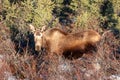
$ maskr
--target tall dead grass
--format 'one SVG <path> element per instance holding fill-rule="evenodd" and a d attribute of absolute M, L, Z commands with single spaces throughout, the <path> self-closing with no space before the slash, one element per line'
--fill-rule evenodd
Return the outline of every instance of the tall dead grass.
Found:
<path fill-rule="evenodd" d="M 115 80 L 115 77 L 118 75 L 120 75 L 120 40 L 118 36 L 119 35 L 115 36 L 112 32 L 109 32 L 104 35 L 101 40 L 97 45 L 97 51 L 88 52 L 88 53 L 77 59 L 71 60 L 67 59 L 63 56 L 58 56 L 54 55 L 50 58 L 48 57 L 49 53 L 43 52 L 36 56 L 33 55 L 32 56 L 30 51 L 26 51 L 29 50 L 26 48 L 23 52 L 23 54 L 20 54 L 15 51 L 15 44 L 7 37 L 8 38 L 3 38 L 3 34 L 1 33 L 2 34 L 0 38 L 0 61 L 0 80 L 6 80 L 10 79 L 17 80 L 22 80 L 26 79 L 31 80 Z"/>

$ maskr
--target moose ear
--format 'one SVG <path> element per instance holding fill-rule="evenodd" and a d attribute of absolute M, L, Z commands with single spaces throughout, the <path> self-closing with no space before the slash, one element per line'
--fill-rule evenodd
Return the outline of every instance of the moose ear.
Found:
<path fill-rule="evenodd" d="M 41 32 L 44 32 L 47 28 L 47 26 L 43 26 L 41 29 Z"/>
<path fill-rule="evenodd" d="M 35 27 L 31 24 L 29 24 L 29 28 L 34 34 L 35 30 Z"/>

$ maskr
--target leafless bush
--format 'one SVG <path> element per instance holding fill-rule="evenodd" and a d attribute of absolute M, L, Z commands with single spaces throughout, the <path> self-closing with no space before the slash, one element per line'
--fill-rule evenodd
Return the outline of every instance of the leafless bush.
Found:
<path fill-rule="evenodd" d="M 118 36 L 116 36 L 111 32 L 110 31 L 108 32 L 103 36 L 102 37 L 100 42 L 96 45 L 97 47 L 97 51 L 91 51 L 87 53 L 84 53 L 80 58 L 71 60 L 67 59 L 63 56 L 60 56 L 54 55 L 51 57 L 47 56 L 51 53 L 42 52 L 37 56 L 31 55 L 30 51 L 27 49 L 24 50 L 22 55 L 17 53 L 15 49 L 15 44 L 11 41 L 9 37 L 9 33 L 7 34 L 8 33 L 5 34 L 6 30 L 4 28 L 5 31 L 0 31 L 0 73 L 0 80 L 8 79 L 19 80 L 27 79 L 34 80 L 116 80 L 118 79 L 119 80 L 120 70 L 120 40 Z"/>
<path fill-rule="evenodd" d="M 76 60 L 69 60 L 62 58 L 64 57 L 58 56 L 54 56 L 51 58 L 46 58 L 46 59 L 43 65 L 42 64 L 41 74 L 42 76 L 43 74 L 46 79 L 47 80 L 79 80 L 110 80 L 114 80 L 116 76 L 114 75 L 120 75 L 120 66 L 119 61 L 120 63 L 120 56 L 119 58 L 120 53 L 118 52 L 119 48 L 119 39 L 114 36 L 114 34 L 110 31 L 108 31 L 104 36 L 103 35 L 101 40 L 97 45 L 97 52 L 88 52 L 88 53 L 83 55 L 83 56 Z M 110 77 L 113 76 L 114 76 L 114 79 Z M 118 77 L 120 76 L 117 76 Z"/>

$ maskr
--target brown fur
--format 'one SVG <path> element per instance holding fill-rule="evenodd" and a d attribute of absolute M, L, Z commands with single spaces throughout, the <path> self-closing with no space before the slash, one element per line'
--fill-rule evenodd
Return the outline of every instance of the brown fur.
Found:
<path fill-rule="evenodd" d="M 69 33 L 69 34 L 62 31 L 62 30 L 56 28 L 52 28 L 48 30 L 47 30 L 41 34 L 43 34 L 43 37 L 41 39 L 40 38 L 38 42 L 41 44 L 38 50 L 40 50 L 41 47 L 45 48 L 48 52 L 48 53 L 52 54 L 54 53 L 60 55 L 63 53 L 68 51 L 69 52 L 76 51 L 80 50 L 81 52 L 85 50 L 87 50 L 88 46 L 90 45 L 94 45 L 100 40 L 100 36 L 96 31 L 92 30 L 82 31 L 84 32 L 72 33 L 73 34 Z M 35 43 L 36 45 L 36 42 Z"/>

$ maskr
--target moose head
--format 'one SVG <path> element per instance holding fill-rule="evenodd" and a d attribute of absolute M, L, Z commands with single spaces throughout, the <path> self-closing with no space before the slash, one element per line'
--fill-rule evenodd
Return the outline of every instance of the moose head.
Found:
<path fill-rule="evenodd" d="M 37 29 L 32 25 L 31 24 L 29 25 L 30 29 L 34 35 L 35 46 L 35 50 L 38 51 L 40 51 L 42 47 L 43 39 L 43 33 L 46 29 L 48 27 L 44 26 L 40 29 Z"/>

